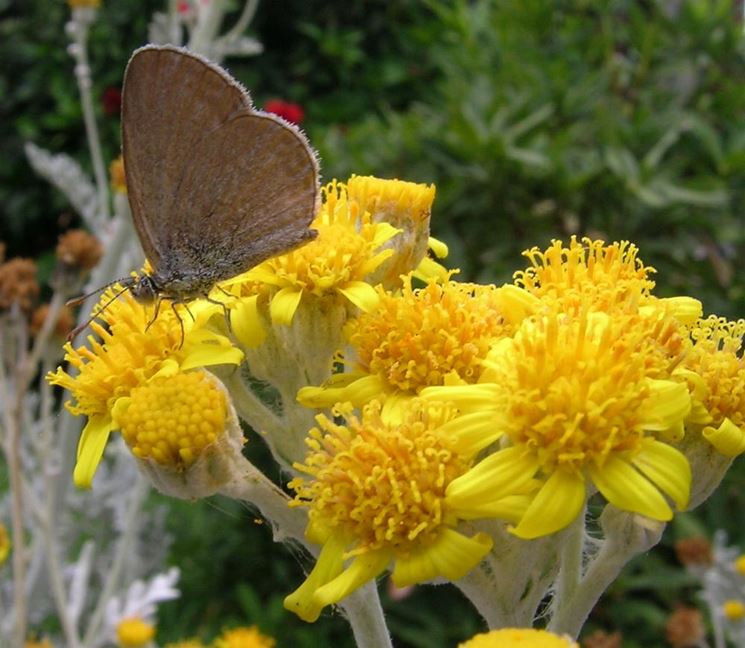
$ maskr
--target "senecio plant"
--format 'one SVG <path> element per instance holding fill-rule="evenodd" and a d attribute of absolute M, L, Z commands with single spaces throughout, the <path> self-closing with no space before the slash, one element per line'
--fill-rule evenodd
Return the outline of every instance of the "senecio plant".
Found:
<path fill-rule="evenodd" d="M 645 265 L 635 244 L 574 237 L 524 252 L 526 260 L 506 285 L 465 283 L 443 265 L 448 248 L 428 235 L 435 186 L 354 176 L 326 184 L 316 221 L 317 239 L 215 287 L 209 298 L 155 312 L 114 283 L 100 295 L 85 341 L 64 344 L 65 364 L 47 374 L 47 382 L 68 391 L 67 410 L 84 421 L 72 477 L 80 489 L 99 488 L 116 458 L 105 449 L 120 437 L 145 480 L 165 495 L 192 500 L 221 494 L 250 504 L 271 524 L 276 541 L 289 543 L 309 561 L 307 578 L 285 597 L 285 608 L 310 624 L 333 605 L 346 617 L 359 647 L 380 648 L 391 645 L 375 582 L 389 570 L 396 586 L 452 581 L 474 605 L 492 632 L 472 638 L 466 646 L 570 646 L 600 596 L 631 558 L 655 545 L 674 513 L 698 506 L 714 491 L 734 459 L 745 450 L 745 368 L 741 354 L 745 323 L 704 314 L 697 298 L 656 296 L 653 268 Z M 118 600 L 118 642 L 123 645 L 148 645 L 154 635 L 146 617 L 138 627 L 136 607 L 122 611 L 147 589 L 141 582 Z M 277 484 L 243 456 L 245 443 L 266 443 L 284 479 Z M 95 15 L 95 7 L 76 7 L 71 32 L 77 39 Z M 126 219 L 125 183 L 118 167 L 114 210 Z M 53 160 L 37 149 L 28 150 L 32 162 L 53 177 Z M 167 596 L 150 587 L 149 605 L 176 595 L 173 578 L 163 581 Z M 191 4 L 193 29 L 215 22 L 198 19 L 211 3 Z M 224 639 L 214 645 L 239 646 Z"/>

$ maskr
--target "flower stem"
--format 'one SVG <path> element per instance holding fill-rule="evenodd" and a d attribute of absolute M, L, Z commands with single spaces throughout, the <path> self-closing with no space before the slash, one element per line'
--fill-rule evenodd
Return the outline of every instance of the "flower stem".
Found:
<path fill-rule="evenodd" d="M 566 633 L 573 637 L 577 636 L 592 609 L 608 586 L 613 582 L 626 564 L 635 556 L 649 549 L 659 542 L 665 525 L 631 513 L 624 512 L 607 505 L 601 517 L 601 523 L 606 536 L 601 548 L 589 564 L 579 584 L 574 588 L 568 588 L 566 598 L 556 595 L 554 614 L 547 629 L 557 633 Z"/>
<path fill-rule="evenodd" d="M 94 173 L 98 196 L 98 204 L 100 217 L 103 222 L 109 221 L 109 201 L 108 184 L 97 125 L 95 117 L 91 92 L 92 81 L 88 59 L 87 46 L 89 27 L 95 16 L 95 12 L 88 8 L 82 7 L 73 10 L 73 27 L 71 31 L 75 42 L 69 49 L 76 62 L 74 71 L 78 85 L 87 137 Z"/>
<path fill-rule="evenodd" d="M 356 643 L 359 648 L 392 648 L 392 644 L 389 631 L 386 624 L 376 584 L 374 581 L 366 584 L 348 596 L 339 604 L 352 628 Z"/>

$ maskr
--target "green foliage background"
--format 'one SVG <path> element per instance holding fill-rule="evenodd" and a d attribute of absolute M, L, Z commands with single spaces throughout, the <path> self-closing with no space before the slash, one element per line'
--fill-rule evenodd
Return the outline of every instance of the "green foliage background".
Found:
<path fill-rule="evenodd" d="M 258 106 L 274 96 L 302 104 L 306 114 L 304 126 L 320 154 L 325 180 L 357 173 L 437 183 L 432 232 L 451 246 L 450 266 L 462 268 L 462 278 L 503 283 L 523 264 L 519 251 L 574 234 L 633 240 L 645 261 L 658 269 L 659 294 L 690 294 L 703 300 L 706 311 L 739 318 L 745 314 L 745 121 L 745 42 L 731 2 L 713 0 L 649 1 L 533 0 L 413 1 L 362 0 L 319 2 L 262 2 L 251 32 L 266 46 L 260 57 L 225 62 L 230 71 L 250 88 Z M 62 197 L 33 175 L 22 154 L 23 140 L 72 154 L 89 169 L 80 109 L 63 27 L 69 10 L 64 2 L 0 0 L 0 235 L 11 255 L 36 256 L 44 272 L 58 233 L 77 221 Z M 197 634 L 210 639 L 224 624 L 255 623 L 277 636 L 279 646 L 351 645 L 348 629 L 338 616 L 327 615 L 310 627 L 283 612 L 280 600 L 303 578 L 299 560 L 287 549 L 273 544 L 267 526 L 253 524 L 253 514 L 229 501 L 193 504 L 171 503 L 170 526 L 175 538 L 171 560 L 183 569 L 183 599 L 163 607 L 160 640 Z M 694 584 L 675 561 L 671 548 L 674 539 L 726 529 L 732 541 L 745 548 L 745 532 L 741 525 L 745 474 L 737 463 L 718 492 L 702 509 L 676 517 L 659 548 L 630 565 L 600 603 L 587 626 L 624 632 L 624 646 L 664 646 L 664 620 L 678 602 L 696 603 Z M 385 601 L 398 646 L 450 646 L 481 628 L 479 620 L 452 586 L 420 587 L 404 602 Z M 148 18 L 161 1 L 104 1 L 90 44 L 96 98 L 108 87 L 118 87 L 129 52 L 146 40 Z M 107 158 L 118 154 L 118 118 L 99 114 Z M 252 439 L 252 451 L 261 455 L 260 441 Z"/>

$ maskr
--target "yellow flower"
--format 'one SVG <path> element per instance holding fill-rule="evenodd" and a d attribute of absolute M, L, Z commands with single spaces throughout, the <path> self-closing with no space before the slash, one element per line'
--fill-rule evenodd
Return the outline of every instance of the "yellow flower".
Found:
<path fill-rule="evenodd" d="M 67 0 L 68 5 L 73 9 L 80 8 L 96 8 L 100 7 L 100 0 Z"/>
<path fill-rule="evenodd" d="M 745 618 L 745 603 L 739 600 L 730 599 L 724 602 L 722 611 L 727 619 L 731 621 L 740 621 Z"/>
<path fill-rule="evenodd" d="M 370 222 L 369 214 L 361 211 L 357 203 L 348 199 L 346 186 L 335 181 L 323 188 L 324 203 L 312 226 L 319 232 L 317 238 L 309 243 L 284 255 L 273 258 L 223 284 L 248 295 L 266 291 L 270 301 L 270 313 L 273 323 L 290 324 L 303 298 L 343 300 L 366 311 L 377 301 L 377 294 L 369 282 L 370 277 L 381 264 L 393 254 L 393 249 L 383 249 L 384 244 L 396 235 L 397 231 L 391 224 Z M 234 320 L 239 316 L 234 312 L 233 325 L 240 328 L 242 324 Z"/>
<path fill-rule="evenodd" d="M 740 556 L 736 560 L 734 565 L 735 569 L 740 575 L 745 576 L 745 554 Z"/>
<path fill-rule="evenodd" d="M 138 648 L 148 645 L 155 635 L 155 627 L 151 624 L 138 617 L 132 617 L 121 620 L 117 626 L 117 641 L 122 648 Z"/>
<path fill-rule="evenodd" d="M 6 525 L 0 523 L 0 565 L 5 563 L 10 553 L 12 545 L 8 532 Z"/>
<path fill-rule="evenodd" d="M 553 240 L 551 246 L 544 251 L 534 248 L 523 253 L 532 263 L 526 270 L 515 273 L 515 284 L 545 301 L 559 301 L 564 312 L 575 312 L 591 302 L 593 310 L 610 311 L 629 302 L 638 302 L 650 296 L 654 281 L 648 277 L 656 271 L 637 258 L 638 248 L 627 241 L 617 242 L 607 245 L 603 241 L 584 238 L 580 242 L 573 236 L 567 248 L 558 240 Z"/>
<path fill-rule="evenodd" d="M 493 347 L 479 385 L 434 387 L 422 390 L 422 397 L 451 401 L 461 409 L 464 433 L 502 438 L 507 444 L 483 460 L 468 474 L 452 482 L 447 491 L 452 501 L 475 516 L 482 515 L 492 501 L 512 494 L 516 482 L 505 479 L 505 471 L 519 469 L 524 479 L 535 478 L 543 484 L 513 532 L 521 538 L 533 538 L 559 531 L 574 520 L 585 504 L 588 479 L 614 506 L 659 520 L 671 520 L 672 514 L 666 495 L 682 510 L 687 505 L 692 475 L 685 456 L 666 442 L 682 437 L 684 419 L 690 410 L 690 399 L 685 383 L 649 377 L 647 365 L 649 352 L 646 327 L 635 328 L 638 318 L 592 313 L 574 317 L 558 314 L 526 319 L 513 338 L 501 340 Z"/>
<path fill-rule="evenodd" d="M 689 420 L 700 427 L 702 436 L 708 441 L 723 455 L 733 457 L 745 452 L 745 364 L 743 360 L 743 336 L 745 332 L 745 320 L 730 321 L 712 316 L 699 322 L 691 333 L 694 343 L 682 364 L 682 370 L 677 373 L 688 381 L 693 398 L 693 409 Z"/>
<path fill-rule="evenodd" d="M 315 621 L 324 607 L 336 603 L 365 583 L 375 578 L 393 562 L 392 580 L 399 587 L 431 580 L 439 576 L 452 580 L 461 578 L 476 565 L 491 548 L 492 540 L 483 533 L 467 536 L 456 528 L 465 517 L 447 495 L 450 483 L 469 471 L 474 455 L 492 440 L 484 437 L 477 440 L 450 423 L 455 411 L 449 407 L 412 399 L 401 411 L 398 421 L 383 421 L 379 402 L 374 401 L 363 408 L 360 419 L 351 414 L 351 405 L 339 406 L 334 413 L 347 419 L 345 424 L 340 424 L 322 415 L 316 417 L 319 427 L 310 431 L 307 443 L 310 451 L 304 463 L 294 467 L 311 478 L 295 478 L 289 485 L 297 493 L 291 505 L 309 507 L 308 540 L 322 546 L 316 565 L 303 584 L 285 599 L 285 607 L 307 621 Z M 528 502 L 528 494 L 535 484 L 529 479 L 523 481 L 521 491 L 492 504 L 497 515 L 510 519 L 518 519 Z"/>
<path fill-rule="evenodd" d="M 86 489 L 90 486 L 110 433 L 118 427 L 111 414 L 119 399 L 130 396 L 132 390 L 155 378 L 171 376 L 197 368 L 220 364 L 240 364 L 243 354 L 233 347 L 227 338 L 202 327 L 207 313 L 200 313 L 200 303 L 190 303 L 189 308 L 196 316 L 196 321 L 188 317 L 180 320 L 171 308 L 161 308 L 157 318 L 152 322 L 152 308 L 138 303 L 127 290 L 114 300 L 121 287 L 116 285 L 103 292 L 98 308 L 111 302 L 98 316 L 108 325 L 109 330 L 94 321 L 90 328 L 103 340 L 99 343 L 89 336 L 90 347 L 73 348 L 69 343 L 65 345 L 65 360 L 77 370 L 75 377 L 61 368 L 47 375 L 47 380 L 70 391 L 73 399 L 65 404 L 70 413 L 89 417 L 79 442 L 74 477 L 75 484 Z"/>
<path fill-rule="evenodd" d="M 578 644 L 567 637 L 561 637 L 545 630 L 507 628 L 507 629 L 495 630 L 477 635 L 459 645 L 459 648 L 579 648 Z"/>
<path fill-rule="evenodd" d="M 110 178 L 110 183 L 113 190 L 118 193 L 125 194 L 127 193 L 127 189 L 125 172 L 123 158 L 120 156 L 112 161 L 109 168 Z"/>
<path fill-rule="evenodd" d="M 44 638 L 39 640 L 27 639 L 24 643 L 24 648 L 55 648 L 49 639 Z"/>
<path fill-rule="evenodd" d="M 373 310 L 348 322 L 346 336 L 355 358 L 351 372 L 335 376 L 323 387 L 307 387 L 300 390 L 298 400 L 308 407 L 329 407 L 339 402 L 349 401 L 358 406 L 374 398 L 381 400 L 387 397 L 387 407 L 397 400 L 414 397 L 423 387 L 450 383 L 475 383 L 483 370 L 482 363 L 492 343 L 511 332 L 501 314 L 499 291 L 494 287 L 448 281 L 442 285 L 431 280 L 425 288 L 413 289 L 408 275 L 399 294 L 390 294 L 379 289 L 379 302 Z"/>
<path fill-rule="evenodd" d="M 276 645 L 274 639 L 266 636 L 261 633 L 255 625 L 250 627 L 242 627 L 224 631 L 214 642 L 214 648 L 272 648 Z"/>
<path fill-rule="evenodd" d="M 226 396 L 202 372 L 194 371 L 184 373 L 171 366 L 175 373 L 169 375 L 162 371 L 155 377 L 131 390 L 130 395 L 119 398 L 113 408 L 112 417 L 134 455 L 140 458 L 151 458 L 163 465 L 188 467 L 194 462 L 204 449 L 214 443 L 225 428 L 227 413 Z"/>
<path fill-rule="evenodd" d="M 407 274 L 417 268 L 426 255 L 430 240 L 429 227 L 432 206 L 435 196 L 435 185 L 419 184 L 397 180 L 386 180 L 368 176 L 353 176 L 347 182 L 349 200 L 357 203 L 362 213 L 368 212 L 373 223 L 388 223 L 400 231 L 385 246 L 394 250 L 393 256 L 382 265 L 371 279 L 371 283 L 379 283 L 389 288 L 400 286 L 400 276 Z"/>

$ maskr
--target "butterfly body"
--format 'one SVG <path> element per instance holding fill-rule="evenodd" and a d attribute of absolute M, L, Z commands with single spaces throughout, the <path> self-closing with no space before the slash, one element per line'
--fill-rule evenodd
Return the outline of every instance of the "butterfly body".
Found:
<path fill-rule="evenodd" d="M 214 284 L 243 272 L 270 257 L 285 252 L 316 237 L 310 225 L 318 206 L 318 168 L 316 158 L 303 134 L 297 128 L 275 116 L 255 109 L 247 92 L 221 68 L 182 48 L 149 45 L 134 52 L 125 74 L 122 104 L 122 144 L 128 194 L 135 229 L 153 272 L 124 283 L 140 301 L 168 299 L 179 303 L 207 295 Z"/>

